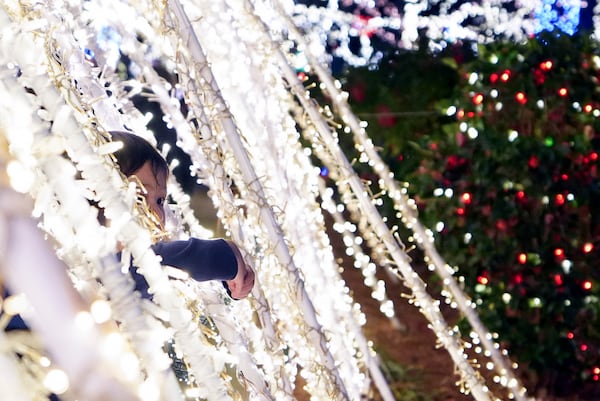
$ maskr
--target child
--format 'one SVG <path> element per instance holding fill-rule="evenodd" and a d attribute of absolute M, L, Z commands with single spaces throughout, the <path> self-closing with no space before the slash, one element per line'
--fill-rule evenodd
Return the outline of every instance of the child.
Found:
<path fill-rule="evenodd" d="M 234 299 L 240 299 L 246 297 L 253 289 L 255 273 L 244 261 L 238 248 L 233 242 L 222 239 L 203 240 L 195 238 L 187 240 L 160 241 L 153 245 L 153 249 L 156 254 L 162 257 L 162 263 L 188 272 L 192 278 L 198 281 L 215 280 L 222 280 L 230 295 Z M 123 144 L 122 148 L 113 153 L 121 172 L 131 180 L 135 180 L 142 185 L 142 193 L 149 210 L 160 225 L 164 228 L 165 220 L 166 183 L 169 172 L 167 163 L 151 144 L 137 135 L 112 130 L 111 135 L 112 141 L 118 141 Z M 143 292 L 147 285 L 141 276 L 134 272 L 133 276 L 136 281 L 137 289 Z"/>

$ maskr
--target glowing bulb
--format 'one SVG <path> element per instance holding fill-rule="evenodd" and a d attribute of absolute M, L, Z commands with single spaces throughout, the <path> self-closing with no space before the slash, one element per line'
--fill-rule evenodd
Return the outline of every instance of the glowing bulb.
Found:
<path fill-rule="evenodd" d="M 92 303 L 90 310 L 93 318 L 95 322 L 100 324 L 108 321 L 111 317 L 112 313 L 110 305 L 107 301 L 103 300 L 97 300 Z"/>
<path fill-rule="evenodd" d="M 484 98 L 483 94 L 479 93 L 478 93 L 473 96 L 472 100 L 475 105 L 479 105 L 483 103 Z"/>
<path fill-rule="evenodd" d="M 140 398 L 146 401 L 158 401 L 160 392 L 158 387 L 152 382 L 146 381 L 140 385 L 138 389 L 138 394 Z"/>
<path fill-rule="evenodd" d="M 90 312 L 84 311 L 82 311 L 77 313 L 74 320 L 75 326 L 78 330 L 83 331 L 87 331 L 91 330 L 94 326 L 94 320 Z"/>
<path fill-rule="evenodd" d="M 43 381 L 44 386 L 53 393 L 59 395 L 64 393 L 68 390 L 69 386 L 69 380 L 65 372 L 59 369 L 53 369 L 48 372 Z"/>
<path fill-rule="evenodd" d="M 470 127 L 467 131 L 469 138 L 474 139 L 478 137 L 478 130 L 476 128 L 472 127 Z"/>
<path fill-rule="evenodd" d="M 10 184 L 14 190 L 21 193 L 25 193 L 29 191 L 35 180 L 34 175 L 19 162 L 14 160 L 12 160 L 6 164 L 6 171 L 9 177 Z"/>
<path fill-rule="evenodd" d="M 11 315 L 15 315 L 22 314 L 28 309 L 29 305 L 27 300 L 24 294 L 14 295 L 9 297 L 5 299 L 3 307 L 6 314 Z"/>

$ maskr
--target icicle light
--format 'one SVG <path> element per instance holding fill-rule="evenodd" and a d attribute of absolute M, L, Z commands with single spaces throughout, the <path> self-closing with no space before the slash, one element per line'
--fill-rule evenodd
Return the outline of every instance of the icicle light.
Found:
<path fill-rule="evenodd" d="M 318 43 L 301 43 L 287 14 L 290 4 L 243 0 L 213 1 L 120 2 L 105 0 L 69 2 L 57 1 L 44 2 L 4 2 L 0 14 L 0 90 L 12 95 L 0 102 L 0 137 L 8 155 L 1 172 L 12 176 L 11 189 L 26 193 L 34 200 L 33 212 L 47 236 L 56 242 L 56 251 L 82 297 L 92 302 L 85 322 L 117 325 L 119 330 L 102 342 L 102 355 L 117 367 L 110 372 L 124 380 L 140 400 L 181 400 L 197 397 L 209 400 L 293 400 L 300 375 L 312 400 L 356 400 L 369 398 L 375 388 L 385 401 L 394 399 L 362 326 L 366 319 L 340 275 L 341 267 L 326 232 L 324 212 L 329 209 L 337 224 L 358 229 L 344 232 L 348 256 L 360 270 L 385 314 L 400 327 L 384 285 L 375 278 L 375 266 L 379 264 L 413 291 L 409 301 L 419 308 L 456 365 L 463 388 L 478 400 L 495 399 L 466 353 L 456 328 L 448 327 L 435 300 L 425 290 L 426 285 L 411 267 L 411 260 L 395 227 L 388 227 L 376 208 L 385 196 L 391 197 L 404 224 L 415 232 L 410 240 L 427 251 L 428 262 L 446 273 L 448 298 L 476 321 L 475 311 L 455 286 L 450 269 L 435 256 L 432 233 L 418 225 L 416 207 L 377 156 L 363 126 L 345 105 L 346 94 L 306 51 L 306 61 L 317 74 L 323 89 L 333 97 L 337 114 L 314 103 L 296 74 L 288 49 L 293 44 L 319 51 Z M 118 172 L 110 155 L 109 131 L 129 129 L 156 145 L 155 135 L 147 126 L 152 116 L 138 111 L 131 99 L 142 92 L 159 105 L 166 125 L 177 133 L 176 145 L 190 156 L 192 175 L 206 187 L 226 234 L 238 243 L 258 277 L 250 298 L 232 303 L 219 283 L 194 283 L 184 274 L 162 267 L 150 247 L 154 235 L 210 238 L 214 233 L 197 222 L 188 196 L 173 178 L 168 183 L 171 200 L 168 233 L 150 232 L 144 219 L 145 211 L 135 200 L 135 190 Z M 337 128 L 353 133 L 362 158 L 380 177 L 381 194 L 371 194 L 339 148 Z M 315 155 L 329 167 L 349 218 L 343 217 L 310 159 Z M 154 302 L 140 299 L 128 274 L 130 256 L 150 286 Z M 68 369 L 57 371 L 47 367 L 46 383 L 58 392 L 78 384 Z M 36 398 L 34 393 L 17 382 L 0 387 L 0 396 L 12 399 Z M 184 361 L 187 377 L 178 379 L 169 367 L 174 358 Z M 90 200 L 100 204 L 112 225 L 100 226 Z M 1 376 L 23 362 L 0 356 Z M 478 327 L 477 338 L 493 357 L 490 334 Z M 133 62 L 128 77 L 118 70 L 121 53 Z M 498 381 L 515 388 L 509 368 L 504 368 Z M 156 71 L 157 61 L 177 80 L 170 81 Z M 372 257 L 363 253 L 363 243 L 373 250 Z M 114 254 L 118 243 L 122 247 L 121 260 Z M 491 13 L 492 1 L 480 5 Z M 301 139 L 310 144 L 310 151 L 301 145 Z M 8 340 L 0 336 L 3 349 Z"/>

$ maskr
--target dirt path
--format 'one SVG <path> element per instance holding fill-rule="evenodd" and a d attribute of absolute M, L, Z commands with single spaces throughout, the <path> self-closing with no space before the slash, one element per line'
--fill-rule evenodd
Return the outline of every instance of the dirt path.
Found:
<path fill-rule="evenodd" d="M 390 363 L 395 370 L 397 378 L 392 384 L 392 388 L 397 394 L 397 400 L 434 401 L 471 401 L 473 397 L 463 395 L 455 384 L 458 378 L 454 371 L 454 365 L 446 350 L 442 348 L 436 348 L 436 338 L 432 330 L 427 327 L 428 322 L 415 306 L 411 305 L 400 294 L 409 292 L 399 283 L 391 283 L 384 274 L 381 278 L 387 280 L 388 295 L 394 303 L 397 317 L 406 329 L 400 330 L 394 327 L 391 320 L 379 312 L 379 303 L 370 296 L 370 289 L 363 284 L 360 270 L 346 268 L 343 275 L 356 300 L 368 319 L 364 329 L 366 337 L 373 341 L 375 349 L 384 361 Z"/>

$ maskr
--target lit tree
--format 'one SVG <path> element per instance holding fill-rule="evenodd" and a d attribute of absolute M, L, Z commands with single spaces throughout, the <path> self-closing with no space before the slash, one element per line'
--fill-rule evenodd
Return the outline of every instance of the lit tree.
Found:
<path fill-rule="evenodd" d="M 600 178 L 597 171 L 600 146 L 597 121 L 600 114 L 597 86 L 600 67 L 596 43 L 584 34 L 572 36 L 555 33 L 543 33 L 522 45 L 504 42 L 478 46 L 476 53 L 464 52 L 469 46 L 435 55 L 394 52 L 383 60 L 378 71 L 358 70 L 350 72 L 346 79 L 356 112 L 366 113 L 375 141 L 381 146 L 396 176 L 410 183 L 410 190 L 419 205 L 420 218 L 436 232 L 436 243 L 447 261 L 456 268 L 461 281 L 478 307 L 480 316 L 490 330 L 497 333 L 515 358 L 536 375 L 527 378 L 533 387 L 543 387 L 555 395 L 579 392 L 597 395 L 600 370 L 598 320 L 599 274 L 596 265 L 600 235 Z M 411 99 L 427 113 L 393 113 L 406 108 Z M 398 77 L 415 77 L 411 85 L 393 83 L 407 81 Z M 440 84 L 426 78 L 441 75 Z M 453 94 L 448 88 L 457 80 Z"/>

